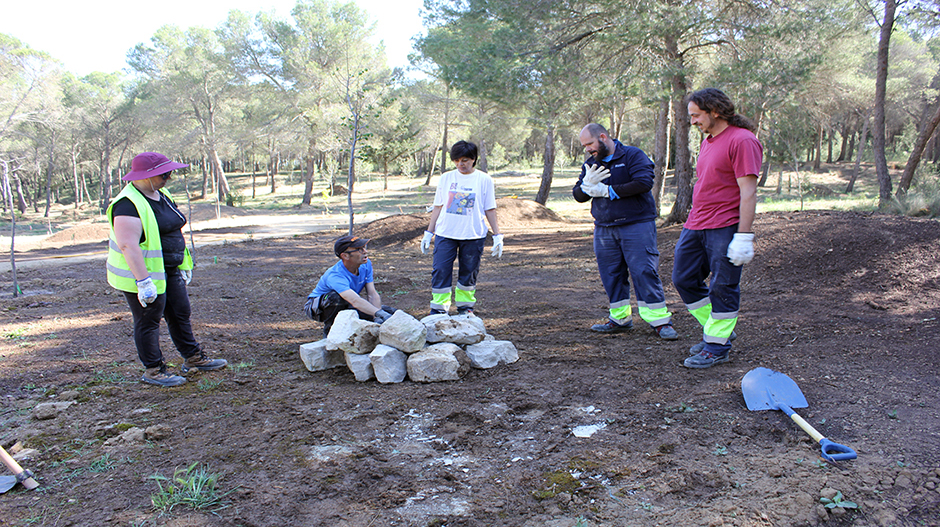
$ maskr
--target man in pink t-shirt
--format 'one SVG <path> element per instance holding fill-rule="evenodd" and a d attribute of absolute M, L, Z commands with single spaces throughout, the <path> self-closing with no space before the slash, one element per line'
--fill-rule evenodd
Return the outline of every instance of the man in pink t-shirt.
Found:
<path fill-rule="evenodd" d="M 707 134 L 701 145 L 696 169 L 697 179 L 693 192 L 693 205 L 675 248 L 673 283 L 688 309 L 703 327 L 703 340 L 690 348 L 691 356 L 684 361 L 684 366 L 691 368 L 706 368 L 728 361 L 740 304 L 740 279 L 743 265 L 754 257 L 752 224 L 755 217 L 757 178 L 762 162 L 762 146 L 754 134 L 756 127 L 751 121 L 736 113 L 730 98 L 720 90 L 708 88 L 692 93 L 688 98 L 688 109 L 691 123 Z"/>

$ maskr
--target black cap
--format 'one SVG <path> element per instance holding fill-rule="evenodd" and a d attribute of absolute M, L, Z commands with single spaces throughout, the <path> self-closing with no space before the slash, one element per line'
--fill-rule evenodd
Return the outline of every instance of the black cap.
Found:
<path fill-rule="evenodd" d="M 334 251 L 337 257 L 338 257 L 344 252 L 351 248 L 358 248 L 366 246 L 370 240 L 349 235 L 345 235 L 337 239 L 334 244 Z"/>

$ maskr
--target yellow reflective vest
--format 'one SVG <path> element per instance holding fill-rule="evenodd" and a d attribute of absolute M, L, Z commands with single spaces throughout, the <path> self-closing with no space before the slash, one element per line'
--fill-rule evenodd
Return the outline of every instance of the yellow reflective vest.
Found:
<path fill-rule="evenodd" d="M 166 292 L 166 276 L 158 224 L 154 213 L 145 196 L 143 196 L 130 182 L 113 200 L 107 210 L 109 225 L 109 249 L 107 261 L 107 275 L 109 284 L 119 290 L 134 293 L 138 291 L 135 278 L 122 252 L 117 244 L 114 231 L 112 211 L 114 204 L 122 198 L 128 198 L 135 206 L 143 226 L 144 240 L 140 245 L 147 270 L 157 289 L 158 295 Z M 184 255 L 184 260 L 178 269 L 187 270 L 193 268 L 193 262 L 187 246 Z M 160 191 L 172 201 L 169 192 L 162 187 Z"/>

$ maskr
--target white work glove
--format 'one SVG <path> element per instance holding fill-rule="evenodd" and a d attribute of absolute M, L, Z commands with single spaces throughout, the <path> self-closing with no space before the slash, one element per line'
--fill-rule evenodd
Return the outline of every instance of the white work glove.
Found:
<path fill-rule="evenodd" d="M 503 243 L 504 235 L 498 234 L 493 236 L 493 245 L 491 255 L 500 258 L 502 254 L 503 250 Z"/>
<path fill-rule="evenodd" d="M 421 243 L 421 250 L 423 254 L 427 254 L 427 252 L 430 248 L 431 242 L 435 233 L 429 231 L 425 231 Z"/>
<path fill-rule="evenodd" d="M 750 262 L 754 256 L 753 241 L 754 233 L 736 233 L 728 247 L 727 256 L 736 267 Z"/>
<path fill-rule="evenodd" d="M 156 286 L 148 275 L 147 279 L 136 281 L 136 283 L 138 290 L 138 297 L 139 301 L 143 307 L 147 307 L 148 304 L 155 302 L 158 295 Z"/>
<path fill-rule="evenodd" d="M 592 185 L 600 182 L 610 176 L 610 172 L 605 166 L 598 164 L 590 166 L 585 165 L 585 175 L 582 182 Z"/>
<path fill-rule="evenodd" d="M 601 183 L 597 183 L 586 185 L 582 184 L 582 191 L 586 194 L 592 197 L 597 198 L 609 198 L 609 186 L 605 184 Z"/>
<path fill-rule="evenodd" d="M 185 270 L 181 269 L 180 272 L 183 280 L 186 285 L 189 285 L 192 279 L 192 270 Z"/>

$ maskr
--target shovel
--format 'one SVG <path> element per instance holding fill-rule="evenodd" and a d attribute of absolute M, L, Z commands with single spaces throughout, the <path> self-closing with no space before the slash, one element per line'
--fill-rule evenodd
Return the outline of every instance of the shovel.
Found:
<path fill-rule="evenodd" d="M 767 410 L 781 410 L 788 416 L 817 442 L 821 445 L 822 458 L 831 462 L 858 458 L 856 452 L 849 447 L 835 443 L 827 439 L 794 411 L 791 407 L 804 408 L 808 406 L 806 399 L 795 382 L 786 375 L 760 366 L 748 372 L 741 381 L 742 392 L 748 409 L 752 411 Z"/>
<path fill-rule="evenodd" d="M 24 469 L 0 446 L 0 458 L 9 470 L 14 473 L 14 476 L 4 476 L 0 477 L 0 493 L 5 493 L 18 483 L 22 483 L 27 490 L 32 490 L 38 487 L 39 483 L 33 478 L 33 474 L 29 471 Z"/>

